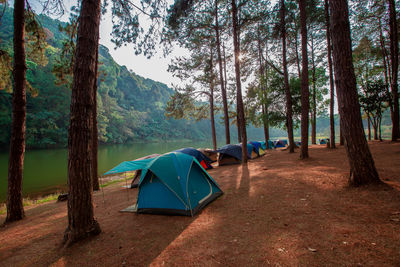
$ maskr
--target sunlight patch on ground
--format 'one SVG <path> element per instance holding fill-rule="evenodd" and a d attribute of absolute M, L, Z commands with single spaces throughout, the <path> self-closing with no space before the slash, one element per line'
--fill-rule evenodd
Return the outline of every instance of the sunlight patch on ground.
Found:
<path fill-rule="evenodd" d="M 57 260 L 57 261 L 50 265 L 52 267 L 62 267 L 67 266 L 67 263 L 65 257 L 61 257 L 61 258 Z"/>
<path fill-rule="evenodd" d="M 158 266 L 163 265 L 167 263 L 173 263 L 175 260 L 175 252 L 179 251 L 180 256 L 191 252 L 185 251 L 187 241 L 188 242 L 193 242 L 198 239 L 197 237 L 203 234 L 212 233 L 213 228 L 220 223 L 219 217 L 215 216 L 209 216 L 205 214 L 207 216 L 202 216 L 203 214 L 199 214 L 197 218 L 176 237 L 152 262 L 149 266 Z M 201 246 L 207 247 L 207 243 L 205 240 Z M 207 213 L 207 211 L 203 209 L 202 213 Z M 204 239 L 209 241 L 209 238 Z"/>

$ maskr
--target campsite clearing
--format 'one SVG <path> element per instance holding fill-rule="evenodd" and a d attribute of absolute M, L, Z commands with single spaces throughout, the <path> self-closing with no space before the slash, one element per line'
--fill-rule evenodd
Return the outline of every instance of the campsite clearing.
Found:
<path fill-rule="evenodd" d="M 329 151 L 325 146 L 310 146 L 310 159 L 299 160 L 298 150 L 293 154 L 283 151 L 267 151 L 265 156 L 250 161 L 247 166 L 233 165 L 218 167 L 209 171 L 225 193 L 194 217 L 153 215 L 122 213 L 118 211 L 133 204 L 137 196 L 137 189 L 123 189 L 124 182 L 104 188 L 104 192 L 95 192 L 95 216 L 99 222 L 103 232 L 97 236 L 66 249 L 61 247 L 61 242 L 67 223 L 67 213 L 66 202 L 52 202 L 26 207 L 26 219 L 0 228 L 0 266 L 166 266 L 336 266 L 400 266 L 400 144 L 386 141 L 369 143 L 381 178 L 387 185 L 351 189 L 347 187 L 348 165 L 344 147 Z M 4 221 L 6 215 L 0 215 L 0 221 Z"/>

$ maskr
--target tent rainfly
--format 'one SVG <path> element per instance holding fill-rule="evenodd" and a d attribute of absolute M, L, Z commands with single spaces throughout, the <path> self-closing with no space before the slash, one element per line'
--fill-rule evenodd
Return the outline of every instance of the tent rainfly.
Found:
<path fill-rule="evenodd" d="M 196 149 L 192 148 L 183 148 L 179 149 L 172 152 L 178 152 L 182 153 L 195 157 L 202 167 L 207 170 L 213 168 L 211 164 L 212 162 L 212 160 Z"/>
<path fill-rule="evenodd" d="M 213 179 L 193 156 L 178 152 L 172 152 L 154 158 L 132 161 L 123 162 L 109 171 L 104 175 L 119 173 L 141 169 L 142 173 L 139 183 L 139 189 L 136 206 L 138 213 L 163 214 L 180 215 L 193 216 L 208 204 L 224 193 Z"/>

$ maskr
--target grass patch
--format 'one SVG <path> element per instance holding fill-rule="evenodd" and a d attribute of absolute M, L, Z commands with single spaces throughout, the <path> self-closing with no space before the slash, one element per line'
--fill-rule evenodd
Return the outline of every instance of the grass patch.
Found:
<path fill-rule="evenodd" d="M 58 192 L 53 194 L 52 194 L 36 199 L 24 198 L 23 201 L 23 206 L 26 207 L 37 204 L 40 204 L 48 202 L 55 200 L 57 200 L 60 193 Z M 134 174 L 130 173 L 130 175 L 125 178 L 110 180 L 106 182 L 101 184 L 100 187 L 103 188 L 108 186 L 114 184 L 121 182 L 124 182 L 134 178 L 135 172 L 132 173 Z M 6 203 L 0 203 L 0 215 L 3 215 L 7 213 Z"/>
<path fill-rule="evenodd" d="M 24 198 L 23 201 L 23 206 L 26 207 L 37 204 L 40 204 L 48 202 L 55 200 L 57 200 L 59 193 L 56 193 L 48 195 L 47 196 L 36 199 Z M 6 205 L 5 203 L 0 203 L 0 215 L 6 214 L 7 210 Z"/>
<path fill-rule="evenodd" d="M 102 188 L 107 187 L 107 186 L 121 182 L 124 182 L 134 178 L 135 174 L 132 174 L 125 178 L 117 179 L 110 180 L 104 183 L 101 183 L 100 186 Z"/>

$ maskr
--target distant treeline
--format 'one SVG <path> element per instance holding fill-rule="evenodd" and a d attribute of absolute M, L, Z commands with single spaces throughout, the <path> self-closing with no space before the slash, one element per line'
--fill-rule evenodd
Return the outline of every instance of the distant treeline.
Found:
<path fill-rule="evenodd" d="M 99 142 L 103 144 L 123 143 L 145 141 L 157 141 L 183 139 L 194 140 L 205 140 L 210 139 L 210 123 L 208 119 L 199 121 L 166 119 L 165 114 L 165 105 L 173 91 L 165 84 L 141 77 L 130 71 L 124 66 L 120 66 L 114 61 L 106 47 L 100 45 L 99 51 L 100 69 L 98 93 L 98 120 Z M 26 130 L 28 147 L 34 148 L 65 147 L 67 143 L 67 137 L 71 94 L 70 89 L 65 86 L 57 86 L 55 77 L 52 70 L 62 46 L 63 41 L 66 37 L 59 29 L 60 21 L 41 15 L 40 20 L 47 34 L 47 42 L 46 55 L 48 63 L 42 66 L 28 59 L 27 60 L 28 67 L 27 78 L 34 91 L 27 94 L 27 123 Z M 11 121 L 11 92 L 0 88 L 0 128 L 0 147 L 4 149 L 9 145 Z M 5 50 L 12 54 L 13 25 L 12 8 L 7 8 L 4 14 L 0 26 L 0 49 Z M 254 139 L 261 139 L 263 135 L 262 130 L 249 126 L 249 136 Z M 221 119 L 217 126 L 217 136 L 224 137 L 224 130 Z M 281 136 L 285 134 L 281 129 L 272 130 L 272 135 Z M 236 139 L 236 127 L 232 125 L 232 139 Z"/>

